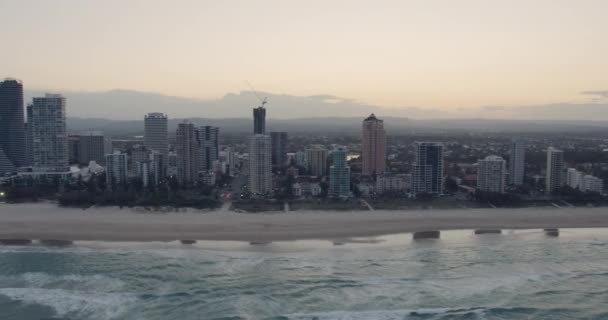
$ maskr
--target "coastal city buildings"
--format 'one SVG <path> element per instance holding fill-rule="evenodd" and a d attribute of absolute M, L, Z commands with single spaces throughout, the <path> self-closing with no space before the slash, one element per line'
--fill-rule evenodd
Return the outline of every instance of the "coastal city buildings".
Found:
<path fill-rule="evenodd" d="M 253 109 L 254 125 L 254 134 L 266 134 L 266 125 L 265 121 L 266 117 L 266 109 L 262 106 Z"/>
<path fill-rule="evenodd" d="M 287 154 L 288 136 L 288 132 L 271 132 L 272 148 L 272 166 L 285 166 L 287 163 Z"/>
<path fill-rule="evenodd" d="M 545 181 L 545 194 L 551 194 L 558 189 L 563 186 L 564 182 L 564 155 L 563 151 L 552 147 L 548 147 L 547 152 L 546 176 Z"/>
<path fill-rule="evenodd" d="M 69 170 L 68 151 L 68 145 L 66 127 L 66 98 L 58 94 L 47 94 L 43 97 L 37 97 L 33 98 L 33 103 L 27 106 L 28 121 L 32 144 L 32 166 L 34 171 L 45 172 L 60 172 Z"/>
<path fill-rule="evenodd" d="M 197 134 L 194 125 L 191 123 L 185 122 L 179 124 L 176 133 L 176 142 L 175 146 L 177 157 L 177 176 L 179 184 L 183 186 L 193 186 L 197 180 L 199 169 L 199 154 L 200 156 L 199 148 L 200 144 L 197 138 Z"/>
<path fill-rule="evenodd" d="M 566 176 L 566 185 L 573 189 L 577 189 L 584 192 L 591 192 L 601 194 L 603 194 L 603 179 L 596 177 L 592 175 L 586 174 L 574 168 L 568 168 Z"/>
<path fill-rule="evenodd" d="M 385 174 L 377 177 L 375 185 L 375 190 L 378 194 L 397 193 L 405 193 L 410 191 L 412 183 L 412 174 Z"/>
<path fill-rule="evenodd" d="M 481 191 L 488 192 L 505 193 L 506 162 L 502 157 L 496 156 L 488 156 L 484 159 L 478 161 L 477 182 L 477 189 Z"/>
<path fill-rule="evenodd" d="M 7 172 L 13 172 L 16 168 L 27 166 L 26 147 L 26 131 L 24 123 L 24 110 L 23 87 L 22 83 L 18 80 L 7 78 L 0 82 L 0 176 Z"/>
<path fill-rule="evenodd" d="M 345 147 L 338 147 L 332 151 L 332 164 L 330 168 L 329 181 L 329 195 L 332 197 L 341 198 L 345 198 L 350 196 L 351 173 L 350 168 L 347 163 L 347 152 Z"/>
<path fill-rule="evenodd" d="M 566 185 L 574 189 L 579 189 L 581 185 L 584 174 L 576 169 L 577 168 L 568 168 L 566 174 Z"/>
<path fill-rule="evenodd" d="M 115 191 L 118 187 L 123 187 L 127 184 L 128 178 L 128 157 L 126 153 L 121 153 L 120 151 L 116 151 L 111 154 L 107 154 L 105 157 L 106 179 L 108 187 Z"/>
<path fill-rule="evenodd" d="M 413 191 L 415 194 L 428 193 L 426 194 L 441 195 L 443 192 L 443 156 L 444 148 L 443 144 L 434 142 L 414 142 L 415 156 L 415 161 L 413 167 L 414 172 L 413 179 Z"/>
<path fill-rule="evenodd" d="M 268 135 L 262 134 L 255 134 L 250 137 L 249 146 L 249 191 L 254 194 L 264 194 L 270 192 L 272 188 L 272 174 L 271 151 L 271 139 Z"/>
<path fill-rule="evenodd" d="M 197 130 L 198 136 L 198 140 L 200 144 L 200 160 L 199 171 L 209 171 L 213 169 L 213 163 L 219 159 L 219 128 L 211 126 L 202 126 Z"/>
<path fill-rule="evenodd" d="M 363 121 L 362 128 L 362 174 L 367 176 L 380 175 L 385 172 L 386 164 L 386 137 L 383 120 L 377 119 L 375 115 L 373 113 Z"/>
<path fill-rule="evenodd" d="M 167 156 L 169 148 L 168 137 L 168 116 L 162 113 L 148 113 L 144 119 L 144 145 L 150 150 L 158 151 L 163 155 Z"/>
<path fill-rule="evenodd" d="M 102 132 L 98 131 L 88 131 L 80 134 L 78 138 L 78 147 L 77 151 L 78 155 L 78 162 L 84 165 L 88 165 L 90 161 L 94 161 L 98 164 L 104 166 L 105 164 L 105 155 L 111 152 L 111 142 L 108 141 Z M 75 139 L 70 136 L 68 140 Z M 77 156 L 72 154 L 69 156 Z"/>
<path fill-rule="evenodd" d="M 509 164 L 509 183 L 513 185 L 522 185 L 524 181 L 525 169 L 525 155 L 526 143 L 523 139 L 519 138 L 513 138 L 510 145 Z"/>
<path fill-rule="evenodd" d="M 309 174 L 313 176 L 325 176 L 327 171 L 327 167 L 328 151 L 322 146 L 316 145 L 311 148 L 305 150 L 305 161 Z"/>

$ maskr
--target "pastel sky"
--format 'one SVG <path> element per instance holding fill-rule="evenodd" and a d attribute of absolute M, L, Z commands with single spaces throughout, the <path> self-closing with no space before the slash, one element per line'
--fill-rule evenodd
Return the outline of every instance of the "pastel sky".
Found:
<path fill-rule="evenodd" d="M 559 103 L 595 103 L 597 97 L 580 92 L 608 90 L 608 0 L 367 0 L 314 0 L 300 1 L 278 0 L 165 0 L 0 0 L 0 77 L 21 78 L 27 87 L 38 90 L 101 91 L 119 88 L 194 98 L 215 99 L 227 93 L 249 90 L 246 80 L 262 91 L 300 96 L 328 94 L 390 108 L 413 107 L 453 110 L 486 106 L 511 106 Z"/>

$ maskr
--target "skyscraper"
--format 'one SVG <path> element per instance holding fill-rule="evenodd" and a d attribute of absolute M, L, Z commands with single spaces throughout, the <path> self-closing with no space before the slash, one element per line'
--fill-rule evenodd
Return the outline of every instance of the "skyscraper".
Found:
<path fill-rule="evenodd" d="M 69 170 L 68 149 L 68 145 L 66 129 L 66 98 L 58 94 L 47 94 L 43 97 L 37 97 L 33 98 L 33 103 L 27 106 L 29 133 L 31 135 L 32 147 L 32 166 L 34 171 L 40 171 L 57 172 Z"/>
<path fill-rule="evenodd" d="M 350 168 L 347 164 L 347 152 L 345 147 L 339 147 L 332 152 L 332 166 L 330 167 L 329 184 L 329 195 L 333 197 L 338 197 L 342 198 L 350 196 L 350 183 L 351 173 Z"/>
<path fill-rule="evenodd" d="M 370 176 L 384 174 L 386 166 L 386 136 L 383 123 L 383 120 L 377 119 L 375 115 L 372 114 L 363 121 L 362 128 L 362 174 Z"/>
<path fill-rule="evenodd" d="M 266 109 L 262 106 L 253 109 L 254 125 L 254 134 L 266 134 L 265 117 L 266 119 Z"/>
<path fill-rule="evenodd" d="M 144 123 L 145 130 L 144 135 L 144 145 L 150 150 L 158 151 L 166 157 L 168 154 L 168 119 L 167 115 L 160 113 L 150 113 L 145 116 Z"/>
<path fill-rule="evenodd" d="M 477 189 L 486 192 L 491 192 L 504 193 L 505 189 L 506 164 L 504 159 L 499 156 L 488 156 L 484 159 L 478 161 L 477 185 Z"/>
<path fill-rule="evenodd" d="M 443 146 L 441 143 L 429 142 L 414 142 L 415 152 L 415 161 L 414 166 L 413 189 L 414 193 L 426 193 L 438 195 L 442 194 L 443 190 Z"/>
<path fill-rule="evenodd" d="M 176 133 L 177 172 L 178 182 L 184 186 L 189 186 L 194 184 L 198 178 L 199 164 L 199 143 L 197 139 L 197 134 L 194 125 L 190 123 L 179 123 Z"/>
<path fill-rule="evenodd" d="M 78 162 L 82 164 L 88 165 L 90 161 L 94 161 L 98 164 L 105 165 L 105 155 L 110 153 L 111 151 L 108 147 L 105 136 L 104 136 L 103 132 L 97 131 L 88 131 L 82 133 L 79 138 L 79 145 L 78 152 L 79 160 Z"/>
<path fill-rule="evenodd" d="M 4 173 L 2 167 L 11 168 L 22 167 L 28 165 L 26 157 L 26 143 L 24 119 L 23 85 L 20 81 L 13 79 L 6 79 L 0 82 L 0 153 L 5 154 L 0 159 L 0 174 Z"/>
<path fill-rule="evenodd" d="M 525 170 L 525 154 L 526 144 L 524 140 L 519 138 L 514 138 L 511 143 L 509 162 L 509 180 L 510 184 L 517 185 L 522 185 L 524 180 Z"/>
<path fill-rule="evenodd" d="M 318 145 L 306 150 L 306 161 L 307 169 L 310 175 L 321 177 L 326 175 L 327 169 L 328 150 L 323 147 Z"/>
<path fill-rule="evenodd" d="M 108 154 L 105 156 L 106 170 L 106 178 L 107 184 L 110 188 L 114 190 L 118 187 L 123 187 L 126 185 L 128 177 L 128 161 L 127 154 L 116 151 L 112 154 Z"/>
<path fill-rule="evenodd" d="M 271 139 L 268 135 L 260 134 L 255 134 L 250 137 L 249 146 L 249 191 L 254 194 L 263 194 L 271 191 L 272 187 L 272 174 L 271 151 Z"/>
<path fill-rule="evenodd" d="M 272 148 L 272 166 L 285 166 L 287 163 L 287 154 L 288 136 L 287 132 L 271 132 Z"/>
<path fill-rule="evenodd" d="M 563 151 L 556 149 L 550 146 L 547 151 L 547 156 L 546 179 L 546 183 L 545 194 L 552 194 L 556 190 L 563 186 L 564 182 L 564 156 Z"/>
<path fill-rule="evenodd" d="M 200 148 L 200 161 L 199 170 L 204 171 L 208 171 L 213 169 L 213 163 L 219 159 L 219 128 L 210 126 L 201 126 L 198 131 L 198 139 L 201 145 Z"/>

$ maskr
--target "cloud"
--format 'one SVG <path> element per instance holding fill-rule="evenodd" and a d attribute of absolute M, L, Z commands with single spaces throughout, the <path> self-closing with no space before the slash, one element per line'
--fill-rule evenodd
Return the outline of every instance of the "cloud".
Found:
<path fill-rule="evenodd" d="M 594 96 L 596 97 L 592 99 L 595 101 L 597 101 L 603 99 L 607 99 L 608 97 L 608 90 L 593 90 L 589 91 L 584 91 L 579 93 L 583 95 L 589 95 Z"/>

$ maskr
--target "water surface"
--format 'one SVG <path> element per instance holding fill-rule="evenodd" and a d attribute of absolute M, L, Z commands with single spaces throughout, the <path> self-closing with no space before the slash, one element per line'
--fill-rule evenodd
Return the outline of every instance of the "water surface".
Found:
<path fill-rule="evenodd" d="M 20 320 L 39 319 L 180 319 L 552 319 L 608 319 L 608 229 L 562 229 L 559 238 L 548 237 L 540 230 L 505 231 L 502 235 L 475 236 L 472 231 L 443 231 L 441 240 L 412 241 L 411 234 L 385 236 L 341 245 L 326 241 L 278 242 L 255 247 L 247 243 L 202 241 L 193 246 L 185 246 L 178 243 L 124 243 L 78 242 L 70 248 L 51 248 L 39 246 L 18 247 L 0 246 L 0 318 Z"/>

